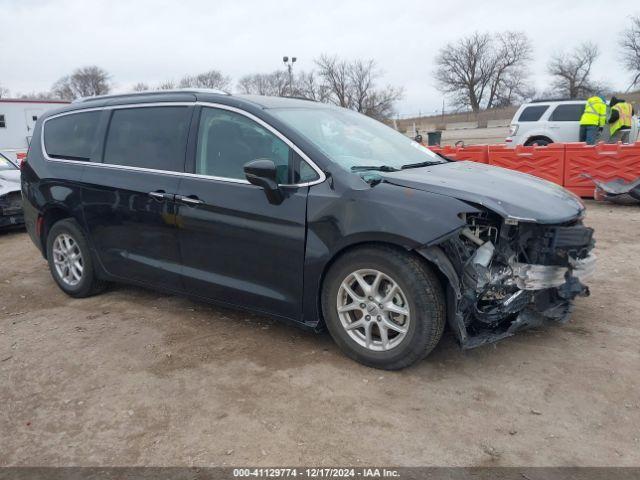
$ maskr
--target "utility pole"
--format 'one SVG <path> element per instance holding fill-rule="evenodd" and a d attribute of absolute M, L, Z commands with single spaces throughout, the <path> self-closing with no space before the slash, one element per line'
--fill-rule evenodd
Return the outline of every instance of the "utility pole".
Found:
<path fill-rule="evenodd" d="M 283 59 L 283 63 L 287 66 L 289 77 L 289 88 L 290 96 L 294 96 L 293 87 L 293 65 L 296 61 L 297 59 L 298 58 L 294 57 L 289 58 L 288 56 L 284 56 Z"/>

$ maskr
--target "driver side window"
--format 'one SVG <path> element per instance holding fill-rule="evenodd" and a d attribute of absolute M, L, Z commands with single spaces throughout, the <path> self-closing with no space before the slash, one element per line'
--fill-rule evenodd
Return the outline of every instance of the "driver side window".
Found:
<path fill-rule="evenodd" d="M 241 114 L 225 110 L 205 107 L 201 113 L 198 135 L 196 157 L 196 173 L 232 179 L 245 179 L 243 167 L 248 162 L 258 159 L 268 159 L 273 161 L 278 171 L 278 182 L 283 184 L 292 183 L 289 167 L 294 165 L 294 152 L 285 142 L 257 123 Z"/>

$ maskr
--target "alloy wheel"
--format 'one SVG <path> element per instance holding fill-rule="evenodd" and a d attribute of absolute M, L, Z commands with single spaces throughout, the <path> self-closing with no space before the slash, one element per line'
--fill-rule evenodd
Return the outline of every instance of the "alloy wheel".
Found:
<path fill-rule="evenodd" d="M 349 274 L 342 282 L 338 291 L 337 300 L 337 310 L 342 326 L 350 337 L 360 345 L 370 350 L 377 351 L 388 351 L 399 345 L 407 334 L 411 318 L 408 301 L 406 296 L 396 281 L 384 273 L 374 269 L 360 269 Z"/>
<path fill-rule="evenodd" d="M 82 279 L 84 267 L 83 257 L 79 246 L 73 237 L 67 233 L 60 233 L 54 240 L 52 249 L 53 257 L 53 261 L 57 275 L 66 285 L 75 286 L 79 284 Z"/>

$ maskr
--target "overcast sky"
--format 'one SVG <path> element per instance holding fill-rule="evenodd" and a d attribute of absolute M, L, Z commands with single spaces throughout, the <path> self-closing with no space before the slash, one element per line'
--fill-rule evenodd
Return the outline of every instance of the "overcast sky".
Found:
<path fill-rule="evenodd" d="M 282 55 L 298 56 L 297 69 L 313 69 L 313 59 L 322 53 L 338 54 L 346 58 L 374 58 L 384 73 L 382 82 L 405 87 L 405 97 L 396 107 L 400 114 L 431 113 L 442 106 L 442 97 L 433 82 L 434 56 L 443 45 L 473 31 L 522 30 L 533 40 L 535 60 L 531 66 L 533 80 L 538 90 L 544 90 L 549 80 L 544 70 L 549 55 L 590 39 L 597 40 L 602 54 L 595 66 L 594 78 L 618 88 L 627 88 L 629 76 L 620 69 L 616 30 L 627 21 L 627 15 L 640 14 L 639 0 L 595 1 L 591 0 L 479 1 L 400 1 L 210 0 L 163 1 L 159 0 L 0 0 L 0 83 L 14 94 L 48 90 L 54 81 L 80 66 L 95 64 L 111 73 L 117 91 L 123 91 L 139 81 L 151 84 L 216 68 L 236 79 L 247 72 L 269 72 L 282 67 Z"/>

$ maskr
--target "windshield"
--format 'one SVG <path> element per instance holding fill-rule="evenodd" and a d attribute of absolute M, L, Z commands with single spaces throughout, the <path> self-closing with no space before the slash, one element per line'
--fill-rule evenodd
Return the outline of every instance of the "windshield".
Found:
<path fill-rule="evenodd" d="M 384 124 L 361 114 L 342 108 L 292 108 L 290 109 L 272 109 L 272 113 L 317 146 L 333 161 L 346 169 L 364 169 L 369 166 L 400 168 L 407 165 L 426 163 L 443 163 L 447 162 L 426 148 Z"/>
<path fill-rule="evenodd" d="M 0 171 L 7 170 L 16 170 L 17 168 L 16 166 L 7 159 L 4 156 L 0 155 Z"/>

